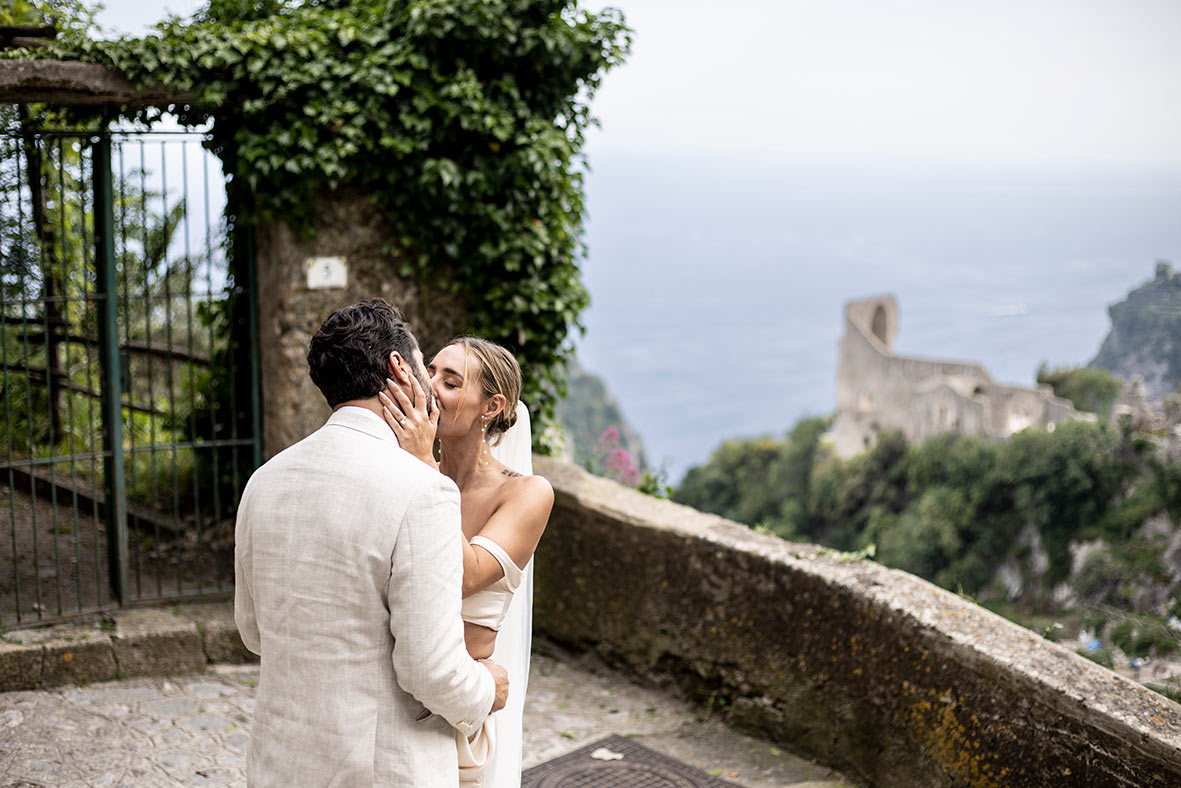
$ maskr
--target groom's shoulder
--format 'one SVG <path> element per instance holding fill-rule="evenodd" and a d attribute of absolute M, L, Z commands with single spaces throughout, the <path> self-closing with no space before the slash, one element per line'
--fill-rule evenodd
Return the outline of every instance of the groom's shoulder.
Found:
<path fill-rule="evenodd" d="M 347 480 L 353 485 L 359 482 L 372 493 L 377 490 L 399 497 L 417 497 L 423 494 L 459 497 L 458 489 L 452 480 L 405 451 L 395 441 L 381 440 L 355 431 L 326 424 L 318 430 L 276 454 L 254 472 L 250 481 L 270 486 L 282 479 L 289 484 L 292 478 L 304 479 L 304 487 L 310 479 L 312 488 L 322 484 L 337 485 Z"/>
<path fill-rule="evenodd" d="M 460 497 L 459 489 L 450 478 L 429 466 L 394 444 L 387 444 L 381 450 L 380 472 L 368 476 L 375 481 L 374 495 L 396 506 L 408 504 L 412 509 L 454 504 L 458 512 Z"/>
<path fill-rule="evenodd" d="M 398 470 L 405 475 L 401 481 L 407 487 L 425 493 L 454 497 L 457 501 L 460 495 L 458 488 L 452 479 L 439 471 L 428 466 L 398 446 L 395 450 L 398 457 Z"/>
<path fill-rule="evenodd" d="M 310 456 L 322 457 L 328 444 L 333 447 L 329 452 L 338 463 L 335 472 L 358 477 L 377 477 L 388 490 L 403 495 L 413 495 L 422 491 L 459 495 L 458 489 L 452 480 L 407 452 L 394 440 L 384 440 L 346 428 L 328 424 L 285 451 L 300 454 L 305 452 Z"/>

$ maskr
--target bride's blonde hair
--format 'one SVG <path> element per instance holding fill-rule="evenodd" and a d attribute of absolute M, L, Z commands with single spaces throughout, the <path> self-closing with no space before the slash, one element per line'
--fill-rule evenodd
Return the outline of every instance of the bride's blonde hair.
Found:
<path fill-rule="evenodd" d="M 496 445 L 502 436 L 517 420 L 516 406 L 522 389 L 522 375 L 519 363 L 509 351 L 498 344 L 482 338 L 470 336 L 460 336 L 450 341 L 448 345 L 459 345 L 465 352 L 464 387 L 468 380 L 467 357 L 474 357 L 480 364 L 479 383 L 484 396 L 489 397 L 499 394 L 505 397 L 505 406 L 486 427 L 487 439 L 491 445 Z"/>

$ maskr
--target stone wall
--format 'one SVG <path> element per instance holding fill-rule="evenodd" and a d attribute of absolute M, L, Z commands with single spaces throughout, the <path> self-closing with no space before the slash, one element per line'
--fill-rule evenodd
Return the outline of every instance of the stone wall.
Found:
<path fill-rule="evenodd" d="M 249 652 L 242 643 L 234 621 L 232 601 L 188 604 L 167 611 L 148 608 L 113 610 L 65 623 L 11 631 L 0 639 L 0 693 L 149 676 L 179 675 L 205 670 L 209 663 L 257 662 L 257 656 Z"/>
<path fill-rule="evenodd" d="M 672 682 L 724 712 L 731 722 L 882 788 L 1087 786 L 1093 788 L 1181 786 L 1181 706 L 914 576 L 812 546 L 789 543 L 717 517 L 646 496 L 563 463 L 537 457 L 536 471 L 550 479 L 557 493 L 554 512 L 536 557 L 535 628 L 555 640 L 597 651 L 647 681 Z"/>
<path fill-rule="evenodd" d="M 335 309 L 374 296 L 382 296 L 404 312 L 428 357 L 464 326 L 464 309 L 456 296 L 411 277 L 397 275 L 396 238 L 387 220 L 364 195 L 345 193 L 326 195 L 316 217 L 316 233 L 310 241 L 299 238 L 284 222 L 268 222 L 257 228 L 259 322 L 263 404 L 264 454 L 268 458 L 321 426 L 329 415 L 329 408 L 308 375 L 306 359 L 309 341 L 324 319 Z M 325 256 L 347 258 L 347 284 L 344 288 L 308 289 L 306 260 Z"/>

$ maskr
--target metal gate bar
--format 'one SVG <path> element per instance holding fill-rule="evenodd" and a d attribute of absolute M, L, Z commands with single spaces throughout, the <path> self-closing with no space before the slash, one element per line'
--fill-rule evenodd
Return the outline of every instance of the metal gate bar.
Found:
<path fill-rule="evenodd" d="M 114 243 L 114 211 L 112 202 L 111 141 L 105 134 L 96 142 L 94 150 L 94 242 L 97 287 L 102 296 L 98 332 L 102 378 L 103 443 L 104 447 L 104 475 L 107 505 L 105 515 L 108 552 L 108 577 L 116 602 L 125 603 L 128 599 L 128 590 L 126 562 L 127 534 L 124 469 L 121 453 L 123 442 L 123 420 L 120 394 L 122 385 L 118 344 L 118 316 Z"/>
<path fill-rule="evenodd" d="M 25 132 L 0 136 L 0 363 L 5 371 L 2 402 L 6 447 L 0 472 L 0 494 L 7 494 L 9 568 L 0 553 L 0 629 L 102 608 L 110 601 L 127 604 L 228 593 L 232 588 L 232 530 L 234 510 L 247 474 L 261 462 L 259 381 L 253 247 L 248 228 L 238 228 L 233 249 L 226 248 L 214 226 L 220 219 L 208 155 L 201 155 L 197 188 L 190 176 L 192 155 L 202 154 L 198 135 L 130 132 Z M 195 253 L 193 223 L 197 213 L 199 245 Z M 43 187 L 41 204 L 34 204 L 35 185 Z M 29 178 L 28 158 L 40 176 Z"/>
<path fill-rule="evenodd" d="M 97 294 L 87 273 L 88 244 L 87 184 L 93 181 L 89 142 L 75 134 L 69 137 L 25 131 L 0 137 L 0 186 L 6 199 L 0 202 L 0 259 L 4 260 L 0 288 L 0 356 L 4 369 L 5 460 L 10 568 L 0 589 L 7 602 L 0 610 L 0 624 L 24 623 L 104 604 L 100 551 L 83 550 L 86 541 L 96 542 L 92 528 L 97 519 L 93 499 L 90 522 L 83 521 L 81 488 L 87 462 L 93 478 L 100 454 L 90 439 L 90 452 L 78 450 L 92 431 L 81 425 L 84 420 L 93 425 L 93 397 L 98 388 L 86 339 Z"/>
<path fill-rule="evenodd" d="M 202 156 L 199 194 L 194 195 L 189 175 L 194 135 L 116 134 L 112 140 L 124 177 L 116 182 L 116 202 L 135 203 L 134 211 L 123 212 L 125 219 L 138 217 L 138 236 L 128 221 L 121 222 L 116 246 L 123 258 L 123 329 L 129 378 L 123 407 L 145 414 L 142 418 L 131 415 L 125 437 L 129 487 L 138 490 L 138 503 L 162 515 L 152 518 L 150 529 L 137 528 L 128 534 L 130 600 L 169 599 L 232 589 L 232 514 L 259 445 L 257 419 L 238 410 L 237 401 L 251 381 L 243 378 L 249 364 L 239 362 L 238 342 L 253 352 L 257 333 L 235 337 L 232 304 L 223 300 L 231 276 L 237 285 L 250 278 L 250 258 L 243 256 L 231 267 L 217 267 L 218 251 L 212 221 L 210 161 Z M 203 216 L 199 231 L 205 240 L 200 258 L 193 257 L 193 215 Z M 153 253 L 162 259 L 152 260 L 148 248 L 153 233 L 176 236 Z M 253 313 L 253 288 L 241 300 Z M 181 191 L 173 192 L 178 168 Z M 163 276 L 152 277 L 163 265 Z M 152 216 L 161 218 L 154 228 Z"/>

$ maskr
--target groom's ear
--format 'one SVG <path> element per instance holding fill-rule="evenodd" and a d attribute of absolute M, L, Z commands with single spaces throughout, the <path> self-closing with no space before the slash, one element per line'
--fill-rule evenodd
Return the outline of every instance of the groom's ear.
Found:
<path fill-rule="evenodd" d="M 391 377 L 397 382 L 404 385 L 409 383 L 409 372 L 405 367 L 406 362 L 397 351 L 391 351 L 388 360 L 388 364 Z"/>

